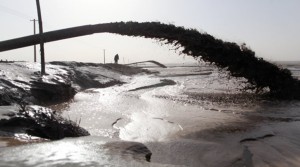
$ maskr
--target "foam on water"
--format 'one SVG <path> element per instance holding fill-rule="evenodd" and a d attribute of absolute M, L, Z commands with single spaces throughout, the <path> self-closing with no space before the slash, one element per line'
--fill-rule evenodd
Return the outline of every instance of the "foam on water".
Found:
<path fill-rule="evenodd" d="M 66 117 L 69 117 L 73 120 L 81 120 L 81 126 L 85 127 L 93 135 L 104 136 L 112 138 L 116 136 L 119 132 L 119 137 L 124 140 L 137 141 L 144 141 L 161 140 L 173 131 L 173 133 L 179 130 L 178 125 L 172 125 L 165 121 L 159 120 L 166 117 L 168 110 L 165 110 L 165 107 L 161 107 L 162 103 L 158 100 L 152 97 L 152 92 L 139 93 L 133 92 L 130 93 L 126 91 L 144 86 L 156 84 L 160 82 L 160 79 L 149 76 L 136 76 L 127 84 L 120 86 L 111 87 L 102 89 L 91 89 L 85 92 L 78 93 L 75 97 L 74 101 L 70 106 L 68 110 L 63 112 Z M 128 123 L 125 127 L 120 127 L 120 129 L 116 129 L 111 125 L 118 119 L 122 120 L 123 124 Z"/>
<path fill-rule="evenodd" d="M 161 72 L 158 76 L 152 75 L 142 75 L 123 78 L 127 83 L 120 86 L 98 89 L 91 89 L 78 93 L 67 110 L 63 112 L 64 116 L 78 122 L 90 132 L 92 136 L 74 139 L 66 139 L 55 142 L 43 143 L 13 148 L 6 148 L 0 151 L 1 165 L 20 164 L 24 166 L 66 166 L 70 165 L 77 166 L 97 166 L 101 165 L 120 166 L 170 166 L 175 165 L 194 166 L 296 166 L 300 163 L 296 155 L 300 155 L 299 140 L 299 101 L 286 102 L 250 100 L 252 96 L 248 97 L 244 95 L 237 96 L 245 80 L 232 78 L 228 79 L 210 67 L 179 67 L 166 69 L 153 69 Z M 111 148 L 103 147 L 104 144 L 113 141 L 137 141 L 145 144 L 152 153 L 151 163 L 147 163 L 134 159 L 136 155 L 124 156 L 112 151 Z M 160 87 L 149 87 L 135 91 L 128 91 L 160 83 L 162 79 L 174 80 L 177 84 Z M 212 98 L 204 99 L 200 97 L 210 92 Z M 214 102 L 214 98 L 220 97 L 221 101 Z"/>

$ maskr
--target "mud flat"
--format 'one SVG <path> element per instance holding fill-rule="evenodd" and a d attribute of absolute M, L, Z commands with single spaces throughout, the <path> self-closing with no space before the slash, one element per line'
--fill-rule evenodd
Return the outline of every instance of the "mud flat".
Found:
<path fill-rule="evenodd" d="M 26 166 L 65 166 L 69 165 L 76 166 L 99 166 L 103 165 L 120 166 L 214 166 L 234 166 L 298 166 L 300 162 L 297 157 L 300 152 L 299 134 L 300 104 L 298 100 L 288 101 L 270 99 L 251 92 L 245 92 L 242 88 L 247 86 L 242 78 L 228 78 L 215 68 L 205 66 L 200 67 L 150 68 L 160 73 L 137 73 L 133 75 L 125 75 L 119 72 L 115 72 L 112 68 L 106 71 L 103 67 L 93 66 L 92 71 L 100 69 L 114 79 L 118 79 L 123 83 L 107 87 L 77 89 L 81 86 L 75 87 L 78 92 L 66 107 L 61 108 L 62 117 L 75 122 L 80 122 L 80 126 L 88 131 L 92 135 L 78 138 L 66 138 L 57 141 L 37 143 L 14 147 L 3 147 L 0 151 L 1 166 L 12 164 Z M 75 65 L 81 70 L 91 76 L 90 72 L 86 66 Z M 2 143 L 8 142 L 3 139 Z M 66 64 L 61 66 L 67 68 Z"/>
<path fill-rule="evenodd" d="M 89 63 L 65 62 L 54 62 L 47 64 L 46 75 L 40 77 L 39 70 L 39 63 L 17 62 L 0 63 L 0 71 L 1 75 L 0 84 L 0 92 L 1 96 L 0 101 L 0 125 L 1 147 L 21 144 L 32 143 L 46 139 L 55 140 L 70 137 L 86 136 L 90 133 L 79 127 L 80 121 L 72 121 L 67 118 L 61 117 L 59 112 L 44 107 L 50 107 L 54 109 L 62 109 L 68 106 L 77 92 L 85 90 L 89 88 L 103 88 L 123 84 L 126 79 L 121 78 L 143 72 L 147 72 L 146 70 L 114 64 L 107 64 L 105 65 Z M 43 107 L 34 105 L 42 105 Z"/>

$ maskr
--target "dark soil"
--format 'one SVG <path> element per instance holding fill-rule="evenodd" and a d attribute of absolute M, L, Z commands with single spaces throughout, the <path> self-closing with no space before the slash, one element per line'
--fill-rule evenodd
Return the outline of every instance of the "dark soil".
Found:
<path fill-rule="evenodd" d="M 0 131 L 11 133 L 25 133 L 30 135 L 39 137 L 52 140 L 58 140 L 67 137 L 75 137 L 86 136 L 90 135 L 89 132 L 79 126 L 79 123 L 76 123 L 70 120 L 67 120 L 59 115 L 58 113 L 49 109 L 41 107 L 37 108 L 33 108 L 28 107 L 24 110 L 20 109 L 19 113 L 10 113 L 8 119 L 0 119 Z"/>

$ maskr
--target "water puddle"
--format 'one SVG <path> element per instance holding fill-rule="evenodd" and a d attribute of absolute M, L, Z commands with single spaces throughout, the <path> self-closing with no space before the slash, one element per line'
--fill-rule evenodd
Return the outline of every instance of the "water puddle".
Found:
<path fill-rule="evenodd" d="M 122 85 L 99 89 L 88 89 L 77 94 L 71 102 L 56 107 L 61 110 L 64 117 L 75 121 L 90 132 L 91 136 L 72 139 L 65 139 L 53 142 L 36 143 L 20 146 L 17 140 L 10 138 L 0 138 L 0 166 L 11 166 L 12 161 L 14 166 L 161 166 L 221 166 L 261 166 L 270 164 L 274 165 L 276 157 L 281 157 L 283 163 L 279 164 L 295 166 L 298 158 L 290 154 L 296 155 L 300 153 L 299 148 L 298 135 L 299 121 L 295 120 L 299 117 L 299 102 L 283 102 L 279 104 L 252 98 L 253 96 L 239 92 L 243 80 L 225 80 L 215 71 L 209 69 L 209 74 L 205 75 L 196 67 L 191 67 L 182 72 L 183 68 L 161 69 L 161 75 L 170 76 L 165 78 L 168 82 L 161 85 L 162 76 L 148 75 L 139 75 L 125 79 L 127 83 Z M 266 149 L 274 155 L 268 154 L 262 149 Z M 181 73 L 194 74 L 185 76 Z"/>

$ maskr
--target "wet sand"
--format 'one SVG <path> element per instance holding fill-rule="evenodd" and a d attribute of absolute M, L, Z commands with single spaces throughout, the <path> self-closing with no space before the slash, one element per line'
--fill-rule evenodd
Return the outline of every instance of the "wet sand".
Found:
<path fill-rule="evenodd" d="M 46 161 L 48 165 L 57 163 L 62 166 L 70 163 L 74 166 L 91 165 L 97 166 L 106 164 L 120 166 L 187 166 L 204 167 L 208 166 L 217 167 L 222 166 L 226 167 L 230 166 L 235 167 L 243 166 L 250 167 L 276 166 L 280 167 L 289 166 L 299 166 L 300 145 L 299 138 L 300 117 L 299 110 L 300 105 L 299 101 L 277 101 L 265 99 L 254 94 L 241 92 L 239 86 L 245 81 L 227 80 L 215 72 L 207 75 L 190 75 L 182 76 L 182 67 L 177 69 L 159 69 L 166 80 L 171 80 L 177 84 L 162 84 L 161 77 L 154 75 L 139 75 L 128 78 L 127 83 L 121 85 L 98 89 L 90 89 L 78 93 L 74 99 L 62 113 L 74 120 L 81 120 L 81 125 L 90 131 L 93 136 L 73 139 L 64 139 L 60 141 L 35 144 L 17 147 L 13 149 L 8 148 L 4 151 L 0 151 L 0 155 L 5 155 L 0 161 L 12 156 L 11 161 L 15 163 L 34 158 L 34 162 L 24 165 L 40 165 Z M 150 162 L 141 161 L 140 152 L 128 151 L 126 144 L 127 141 L 142 143 L 152 154 Z M 14 153 L 24 151 L 29 154 L 26 158 Z M 185 69 L 187 74 L 198 69 Z M 105 144 L 115 142 L 119 144 Z"/>

